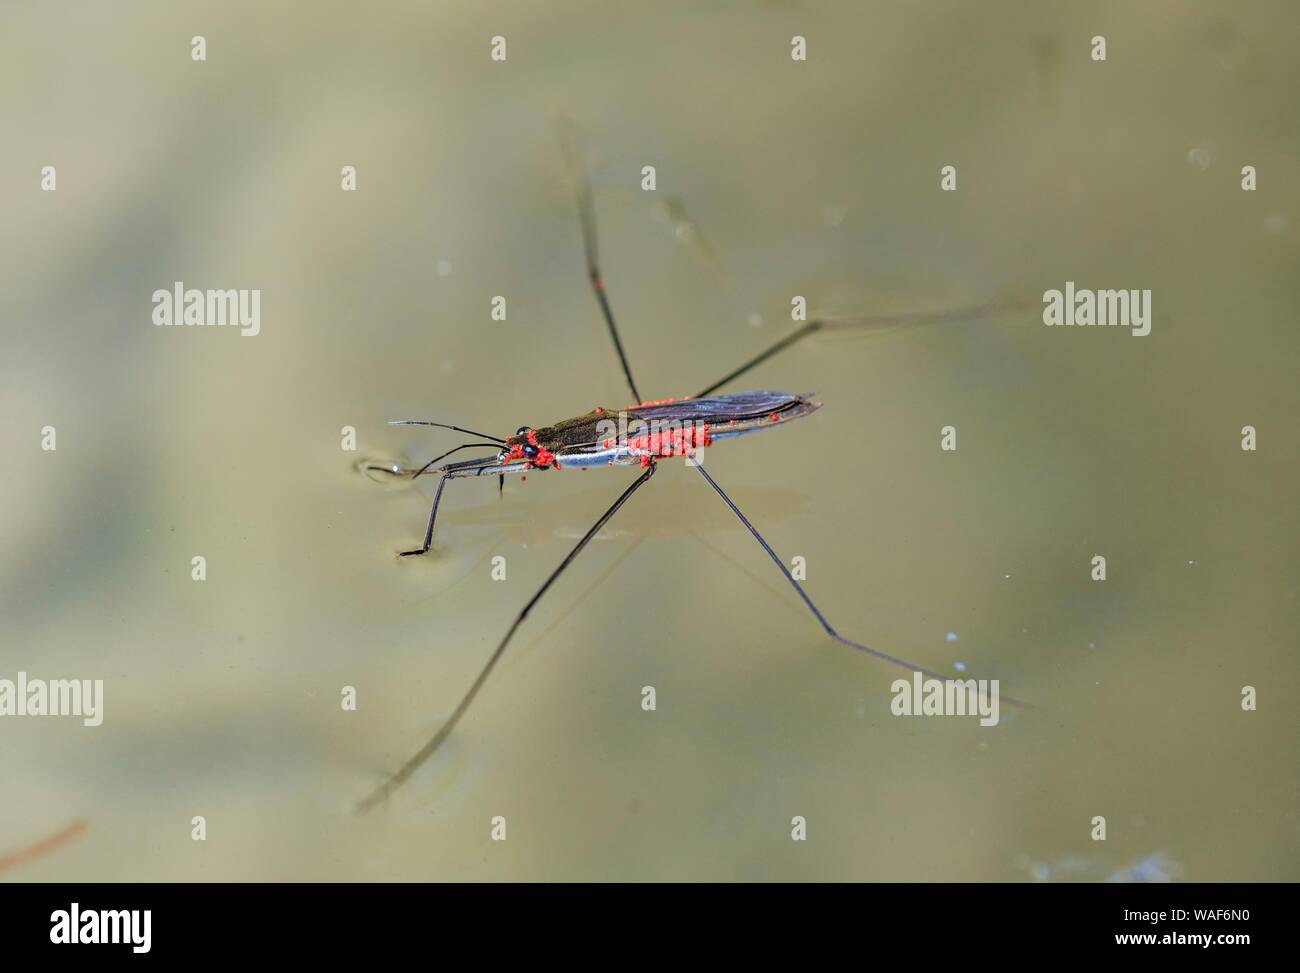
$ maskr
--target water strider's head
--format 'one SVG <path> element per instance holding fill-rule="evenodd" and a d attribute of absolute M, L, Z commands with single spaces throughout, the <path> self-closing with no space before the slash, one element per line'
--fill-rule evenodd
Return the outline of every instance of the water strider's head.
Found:
<path fill-rule="evenodd" d="M 506 439 L 504 448 L 498 453 L 498 463 L 505 463 L 522 461 L 527 463 L 530 469 L 545 470 L 555 465 L 555 454 L 548 446 L 548 437 L 539 436 L 539 431 L 531 427 L 521 426 L 514 435 Z"/>

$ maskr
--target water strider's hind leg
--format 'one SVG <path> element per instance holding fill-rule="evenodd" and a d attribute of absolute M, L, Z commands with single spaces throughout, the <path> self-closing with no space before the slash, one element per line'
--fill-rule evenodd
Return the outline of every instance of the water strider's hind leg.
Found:
<path fill-rule="evenodd" d="M 809 322 L 768 348 L 733 371 L 696 394 L 696 399 L 707 395 L 772 357 L 804 337 L 822 328 L 823 322 L 815 320 Z"/>
<path fill-rule="evenodd" d="M 696 398 L 708 395 L 788 348 L 803 338 L 821 330 L 844 330 L 861 329 L 865 333 L 889 331 L 902 327 L 986 319 L 999 314 L 1020 310 L 1030 305 L 1018 301 L 998 304 L 987 304 L 933 311 L 816 319 L 806 323 L 696 394 Z"/>
<path fill-rule="evenodd" d="M 930 677 L 942 680 L 946 678 L 938 673 L 908 661 L 841 636 L 830 624 L 780 558 L 747 518 L 704 468 L 697 464 L 696 468 L 748 530 L 778 568 L 829 636 L 837 642 L 893 664 Z M 1028 704 L 1003 695 L 1001 700 L 1024 709 L 1033 708 Z"/>

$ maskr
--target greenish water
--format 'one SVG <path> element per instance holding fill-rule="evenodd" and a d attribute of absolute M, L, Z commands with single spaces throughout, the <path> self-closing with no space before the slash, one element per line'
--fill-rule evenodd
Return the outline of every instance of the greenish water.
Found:
<path fill-rule="evenodd" d="M 1200 881 L 1300 879 L 1296 847 L 1297 228 L 1296 11 L 1286 3 L 768 4 L 528 4 L 220 5 L 133 4 L 130 19 L 98 4 L 20 7 L 5 18 L 0 96 L 11 134 L 0 157 L 3 458 L 0 462 L 0 677 L 103 678 L 104 725 L 31 717 L 0 720 L 0 857 L 80 818 L 85 834 L 0 876 L 15 879 L 567 879 L 1102 880 L 1145 861 L 1167 876 Z M 398 560 L 423 532 L 430 491 L 386 489 L 354 471 L 359 457 L 423 460 L 461 440 L 384 423 L 425 416 L 505 435 L 626 398 L 624 386 L 583 272 L 576 216 L 550 123 L 562 113 L 587 130 L 607 284 L 642 392 L 660 398 L 701 388 L 788 331 L 792 294 L 818 309 L 888 312 L 1028 299 L 1029 311 L 868 337 L 816 336 L 747 376 L 739 387 L 815 391 L 826 407 L 805 422 L 710 450 L 707 467 L 785 558 L 804 557 L 809 590 L 840 632 L 944 672 L 991 678 L 1035 707 L 985 729 L 970 720 L 891 717 L 889 685 L 901 672 L 827 641 L 769 562 L 695 471 L 667 462 L 544 599 L 449 744 L 382 810 L 358 820 L 349 808 L 437 729 L 527 598 L 634 473 L 555 473 L 509 484 L 453 482 L 445 496 L 433 558 Z M 1038 300 L 1063 284 L 1153 291 L 1152 333 L 1043 327 Z M 261 288 L 261 333 L 153 326 L 151 294 L 180 280 L 195 288 Z M 957 166 L 957 192 L 939 191 L 940 166 Z M 43 165 L 57 167 L 57 192 L 37 191 Z M 358 191 L 340 192 L 341 166 L 357 166 Z M 793 34 L 808 37 L 808 62 L 790 61 Z M 507 62 L 488 59 L 492 35 L 507 36 Z M 1108 37 L 1107 62 L 1089 60 L 1092 35 Z M 190 61 L 191 35 L 206 36 L 208 61 Z M 1242 165 L 1258 168 L 1258 191 L 1240 190 Z M 488 318 L 493 295 L 508 297 L 507 321 Z M 958 428 L 957 452 L 938 449 L 944 425 Z M 656 165 L 658 189 L 641 192 L 642 166 Z M 1105 583 L 1088 578 L 1094 554 L 1108 561 Z M 1258 450 L 1240 449 L 1242 426 L 1258 429 Z M 357 688 L 358 711 L 340 708 L 341 687 Z M 57 428 L 57 451 L 39 449 L 43 426 Z M 1240 709 L 1245 685 L 1258 688 L 1258 711 Z M 807 819 L 808 841 L 790 840 L 793 816 Z M 207 581 L 190 580 L 193 556 L 206 557 Z M 496 815 L 508 820 L 508 841 L 489 839 Z M 356 428 L 358 451 L 340 449 L 342 427 Z"/>

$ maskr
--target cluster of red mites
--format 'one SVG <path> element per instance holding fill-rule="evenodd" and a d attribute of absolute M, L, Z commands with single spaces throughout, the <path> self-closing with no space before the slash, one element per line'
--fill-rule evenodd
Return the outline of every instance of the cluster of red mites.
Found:
<path fill-rule="evenodd" d="M 548 467 L 560 468 L 557 457 L 550 450 L 538 443 L 535 429 L 529 429 L 525 435 L 528 443 L 538 449 L 537 454 L 532 458 L 527 457 L 522 444 L 511 445 L 507 459 L 512 460 L 526 460 L 529 468 L 536 469 L 544 469 Z"/>
<path fill-rule="evenodd" d="M 627 443 L 630 448 L 639 451 L 644 451 L 654 457 L 668 457 L 686 455 L 694 448 L 703 448 L 710 445 L 711 440 L 708 423 L 699 423 L 628 438 Z M 643 457 L 643 465 L 648 465 L 644 461 L 647 457 Z"/>

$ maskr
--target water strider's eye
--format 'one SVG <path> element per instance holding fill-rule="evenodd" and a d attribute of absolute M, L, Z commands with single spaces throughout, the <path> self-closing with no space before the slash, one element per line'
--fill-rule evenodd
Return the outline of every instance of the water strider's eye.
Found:
<path fill-rule="evenodd" d="M 526 435 L 529 431 L 529 427 L 520 426 L 515 435 L 520 436 Z"/>
<path fill-rule="evenodd" d="M 525 456 L 531 459 L 537 456 L 539 452 L 539 448 L 536 445 L 528 444 L 523 447 L 523 452 Z"/>
<path fill-rule="evenodd" d="M 501 463 L 505 462 L 508 457 L 508 451 L 504 449 L 498 452 L 497 461 Z"/>

